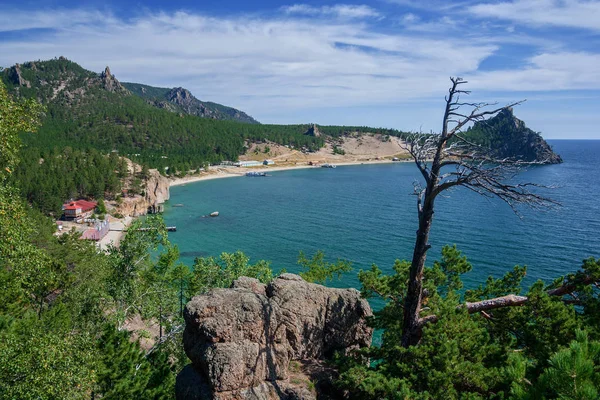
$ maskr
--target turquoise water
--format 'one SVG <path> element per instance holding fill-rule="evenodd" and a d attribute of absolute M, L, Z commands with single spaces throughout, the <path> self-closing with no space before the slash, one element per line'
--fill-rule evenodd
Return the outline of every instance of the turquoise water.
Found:
<path fill-rule="evenodd" d="M 171 240 L 179 246 L 183 262 L 191 266 L 195 257 L 242 250 L 255 261 L 261 259 L 271 260 L 274 270 L 284 268 L 289 272 L 298 272 L 296 261 L 300 250 L 310 255 L 321 248 L 329 259 L 344 258 L 353 261 L 354 271 L 331 286 L 358 287 L 357 272 L 373 263 L 390 272 L 395 259 L 410 259 L 417 225 L 416 200 L 412 194 L 412 182 L 420 177 L 417 169 L 410 162 L 397 164 L 346 166 L 330 169 L 321 168 L 276 172 L 266 178 L 233 178 L 204 181 L 173 188 L 164 215 L 167 225 L 177 225 L 177 232 L 170 234 Z M 521 174 L 521 179 L 558 187 L 544 192 L 562 204 L 561 208 L 541 212 L 524 209 L 519 219 L 504 202 L 484 198 L 464 189 L 457 189 L 436 200 L 436 212 L 430 241 L 432 245 L 428 260 L 438 259 L 442 245 L 455 243 L 469 258 L 475 269 L 464 277 L 467 285 L 472 286 L 484 281 L 488 275 L 500 276 L 515 265 L 528 265 L 528 284 L 537 279 L 549 280 L 579 267 L 583 258 L 600 256 L 600 141 L 552 141 L 553 148 L 566 160 L 563 164 L 536 167 Z M 205 218 L 201 216 L 217 210 L 221 213 L 218 218 Z M 180 202 L 184 207 L 171 207 Z"/>

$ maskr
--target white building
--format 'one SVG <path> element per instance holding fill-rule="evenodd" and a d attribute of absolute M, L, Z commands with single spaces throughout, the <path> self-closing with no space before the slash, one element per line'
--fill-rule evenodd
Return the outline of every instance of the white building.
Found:
<path fill-rule="evenodd" d="M 239 161 L 235 164 L 239 167 L 250 167 L 261 166 L 262 164 L 261 162 L 257 161 Z"/>

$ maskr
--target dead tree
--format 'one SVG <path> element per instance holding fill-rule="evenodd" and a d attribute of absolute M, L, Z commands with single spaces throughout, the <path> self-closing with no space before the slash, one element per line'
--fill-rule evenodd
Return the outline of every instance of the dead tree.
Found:
<path fill-rule="evenodd" d="M 473 103 L 461 101 L 461 96 L 471 93 L 460 88 L 468 82 L 459 77 L 451 79 L 451 86 L 447 95 L 441 133 L 428 135 L 418 134 L 408 139 L 405 147 L 412 157 L 424 180 L 424 184 L 415 183 L 415 193 L 417 197 L 418 217 L 418 227 L 404 305 L 404 312 L 402 346 L 407 347 L 418 343 L 423 322 L 420 317 L 423 298 L 423 275 L 427 252 L 430 247 L 428 241 L 434 214 L 435 199 L 443 192 L 453 187 L 460 186 L 471 190 L 484 196 L 500 198 L 516 211 L 517 204 L 524 204 L 534 207 L 546 207 L 556 203 L 530 190 L 538 185 L 531 183 L 513 183 L 515 177 L 524 166 L 542 162 L 525 162 L 510 158 L 497 159 L 491 150 L 468 140 L 464 133 L 471 123 L 483 121 L 506 109 L 521 103 L 517 102 L 498 108 L 489 103 Z"/>

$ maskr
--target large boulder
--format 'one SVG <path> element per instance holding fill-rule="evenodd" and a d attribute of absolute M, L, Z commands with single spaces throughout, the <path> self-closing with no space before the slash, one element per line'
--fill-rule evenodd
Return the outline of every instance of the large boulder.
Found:
<path fill-rule="evenodd" d="M 344 352 L 371 345 L 372 329 L 366 325 L 366 317 L 373 315 L 369 305 L 355 289 L 334 289 L 307 282 L 297 275 L 283 274 L 268 285 L 263 285 L 255 279 L 244 277 L 236 280 L 230 289 L 214 289 L 206 294 L 194 297 L 186 306 L 185 313 L 184 349 L 193 363 L 181 372 L 177 380 L 177 399 L 310 399 L 314 397 L 306 387 L 299 387 L 289 380 L 288 368 L 291 360 L 319 360 L 338 351 Z"/>

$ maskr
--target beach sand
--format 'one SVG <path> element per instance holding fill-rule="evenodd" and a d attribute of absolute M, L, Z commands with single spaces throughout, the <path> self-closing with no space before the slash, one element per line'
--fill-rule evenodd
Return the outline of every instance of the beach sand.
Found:
<path fill-rule="evenodd" d="M 320 168 L 320 166 L 308 165 L 308 163 L 298 163 L 294 164 L 265 166 L 263 167 L 252 167 L 248 168 L 236 167 L 214 166 L 209 168 L 209 171 L 194 175 L 190 175 L 180 178 L 173 178 L 170 182 L 170 187 L 207 180 L 227 178 L 244 176 L 248 172 L 273 172 L 291 170 L 313 168 Z M 371 164 L 383 164 L 397 162 L 405 162 L 413 160 L 407 160 L 393 161 L 387 159 L 383 160 L 357 161 L 350 161 L 331 163 L 337 166 Z"/>

